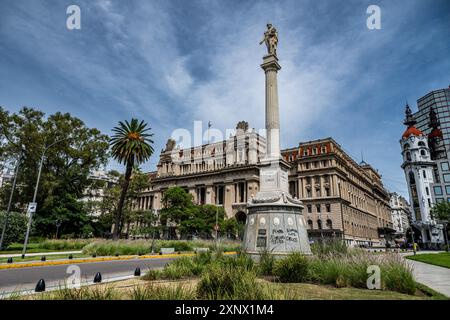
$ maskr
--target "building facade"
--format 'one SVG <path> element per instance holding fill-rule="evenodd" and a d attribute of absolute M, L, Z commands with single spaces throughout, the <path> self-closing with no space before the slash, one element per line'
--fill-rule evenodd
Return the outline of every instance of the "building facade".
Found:
<path fill-rule="evenodd" d="M 88 178 L 91 183 L 90 187 L 84 190 L 83 197 L 79 200 L 86 204 L 88 209 L 88 214 L 94 217 L 98 217 L 101 213 L 100 207 L 99 205 L 103 199 L 105 195 L 105 191 L 113 186 L 119 182 L 119 178 L 116 176 L 114 176 L 103 170 L 96 170 L 89 174 Z"/>
<path fill-rule="evenodd" d="M 411 214 L 410 209 L 410 205 L 405 198 L 395 192 L 390 194 L 391 217 L 392 217 L 393 228 L 395 231 L 396 240 L 399 242 L 406 242 L 406 234 L 410 226 L 409 222 Z"/>
<path fill-rule="evenodd" d="M 382 245 L 393 231 L 389 203 L 389 193 L 384 189 L 380 174 L 366 163 L 358 164 L 331 138 L 327 138 L 300 144 L 294 148 L 283 150 L 282 155 L 291 166 L 289 174 L 289 190 L 292 196 L 303 201 L 305 208 L 304 214 L 308 224 L 308 233 L 311 240 L 316 241 L 327 238 L 342 238 L 350 245 Z M 237 134 L 224 141 L 186 149 L 176 148 L 174 140 L 169 140 L 165 149 L 161 153 L 157 171 L 149 174 L 151 186 L 148 190 L 144 190 L 135 202 L 135 210 L 161 210 L 161 197 L 168 188 L 178 186 L 183 188 L 192 195 L 196 204 L 213 204 L 223 206 L 228 217 L 235 217 L 241 224 L 246 222 L 247 202 L 259 191 L 259 162 L 265 155 L 265 139 L 252 130 L 248 130 L 248 124 L 242 122 L 237 125 Z"/>

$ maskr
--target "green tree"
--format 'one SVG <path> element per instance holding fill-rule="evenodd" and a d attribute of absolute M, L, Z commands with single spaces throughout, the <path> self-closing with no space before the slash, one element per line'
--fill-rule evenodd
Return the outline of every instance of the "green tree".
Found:
<path fill-rule="evenodd" d="M 190 211 L 194 206 L 192 201 L 193 199 L 192 195 L 187 192 L 183 188 L 177 187 L 172 187 L 167 190 L 164 194 L 162 198 L 162 203 L 163 207 L 160 212 L 161 223 L 166 226 L 170 223 L 174 223 L 178 225 L 189 217 Z"/>
<path fill-rule="evenodd" d="M 37 200 L 38 205 L 35 217 L 40 227 L 35 229 L 37 235 L 53 235 L 58 212 L 62 215 L 61 220 L 68 216 L 79 220 L 79 215 L 83 215 L 82 206 L 75 204 L 92 182 L 88 178 L 90 172 L 106 164 L 108 158 L 109 138 L 98 130 L 94 128 L 89 128 L 79 119 L 72 116 L 68 113 L 62 113 L 58 112 L 47 117 L 43 112 L 30 108 L 24 107 L 17 113 L 9 113 L 2 109 L 0 113 L 0 131 L 6 142 L 2 144 L 2 153 L 12 162 L 23 149 L 23 159 L 21 163 L 15 196 L 13 210 L 22 212 L 33 196 L 37 176 L 38 166 L 43 149 L 47 146 L 64 138 L 71 138 L 60 142 L 46 152 L 43 167 Z M 2 204 L 6 203 L 9 196 L 9 189 L 5 187 L 0 193 Z M 60 209 L 66 205 L 73 211 L 70 215 L 64 214 Z M 75 221 L 69 225 L 78 223 Z"/>
<path fill-rule="evenodd" d="M 113 132 L 115 133 L 110 142 L 112 149 L 112 155 L 118 162 L 126 165 L 125 175 L 115 217 L 113 236 L 114 239 L 118 239 L 120 234 L 123 210 L 134 165 L 138 165 L 148 160 L 154 151 L 152 145 L 154 141 L 150 139 L 154 134 L 148 133 L 150 129 L 144 121 L 139 122 L 136 118 L 130 121 L 120 122 L 118 127 L 113 128 Z"/>
<path fill-rule="evenodd" d="M 3 246 L 6 249 L 11 243 L 23 241 L 26 229 L 27 220 L 26 215 L 15 212 L 10 212 L 8 219 L 8 227 L 6 230 Z M 6 216 L 6 212 L 0 212 L 0 226 L 3 226 Z"/>
<path fill-rule="evenodd" d="M 442 222 L 444 226 L 444 230 L 443 230 L 445 238 L 446 245 L 445 248 L 447 252 L 449 250 L 448 241 L 448 225 L 450 218 L 450 202 L 444 201 L 441 202 L 437 203 L 432 207 L 431 212 L 432 217 L 440 222 Z"/>

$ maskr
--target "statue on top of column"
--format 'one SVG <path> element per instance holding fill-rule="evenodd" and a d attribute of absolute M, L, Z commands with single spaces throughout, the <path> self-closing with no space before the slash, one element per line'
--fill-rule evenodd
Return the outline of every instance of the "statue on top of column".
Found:
<path fill-rule="evenodd" d="M 265 42 L 268 52 L 269 55 L 272 54 L 276 56 L 277 54 L 278 37 L 278 33 L 275 27 L 270 23 L 267 24 L 267 29 L 264 33 L 264 37 L 260 43 L 260 45 Z"/>

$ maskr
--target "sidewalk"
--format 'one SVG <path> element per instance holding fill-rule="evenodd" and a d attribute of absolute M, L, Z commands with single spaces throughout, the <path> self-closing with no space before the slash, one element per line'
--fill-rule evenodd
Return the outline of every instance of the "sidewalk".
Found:
<path fill-rule="evenodd" d="M 26 255 L 27 257 L 40 256 L 59 255 L 79 254 L 83 252 L 81 251 L 65 251 L 63 252 L 52 252 L 34 253 L 27 253 Z M 0 258 L 6 258 L 13 257 L 11 258 L 17 257 L 21 257 L 22 254 L 0 254 Z"/>
<path fill-rule="evenodd" d="M 413 260 L 405 259 L 413 268 L 413 272 L 417 282 L 421 283 L 449 297 L 450 297 L 450 269 L 429 264 Z M 416 254 L 427 253 L 439 253 L 435 251 L 431 252 L 422 251 L 422 252 Z M 401 256 L 413 255 L 409 253 L 408 254 L 404 254 Z"/>

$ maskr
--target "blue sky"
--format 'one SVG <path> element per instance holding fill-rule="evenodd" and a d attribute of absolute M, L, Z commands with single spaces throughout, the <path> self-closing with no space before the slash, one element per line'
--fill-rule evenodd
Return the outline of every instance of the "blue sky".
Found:
<path fill-rule="evenodd" d="M 271 22 L 278 28 L 280 39 L 278 53 L 282 69 L 279 74 L 279 92 L 282 133 L 282 147 L 294 147 L 300 142 L 331 136 L 358 162 L 363 151 L 364 159 L 380 171 L 389 190 L 407 194 L 401 163 L 399 139 L 404 129 L 402 123 L 406 98 L 415 109 L 417 99 L 432 90 L 450 86 L 450 0 L 355 1 L 315 0 L 308 1 L 158 0 L 147 1 L 91 0 L 87 1 L 1 0 L 0 5 L 0 105 L 11 111 L 17 111 L 23 106 L 35 107 L 49 114 L 58 111 L 69 112 L 108 134 L 117 121 L 136 117 L 148 121 L 155 134 L 155 154 L 143 169 L 154 170 L 161 149 L 175 128 L 193 129 L 193 120 L 211 121 L 213 126 L 221 130 L 234 127 L 239 120 L 247 120 L 254 129 L 264 127 L 264 75 L 259 66 L 266 49 L 258 45 L 267 22 Z M 75 3 L 81 7 L 81 30 L 69 31 L 66 27 L 66 7 Z M 366 28 L 367 8 L 371 3 L 381 7 L 381 30 L 370 30 Z M 123 170 L 121 166 L 112 162 L 110 168 Z"/>

